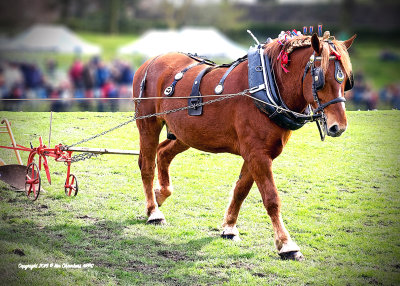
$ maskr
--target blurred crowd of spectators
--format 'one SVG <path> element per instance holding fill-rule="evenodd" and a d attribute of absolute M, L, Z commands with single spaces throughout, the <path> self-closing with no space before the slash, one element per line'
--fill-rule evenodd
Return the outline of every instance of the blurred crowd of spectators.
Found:
<path fill-rule="evenodd" d="M 131 98 L 131 88 L 134 72 L 130 65 L 117 59 L 107 65 L 99 57 L 94 57 L 85 63 L 79 58 L 75 60 L 67 71 L 59 68 L 54 60 L 47 60 L 42 71 L 36 64 L 19 62 L 6 62 L 0 63 L 0 98 L 25 99 L 62 99 L 51 102 L 51 111 L 69 111 L 73 105 L 75 110 L 88 111 L 118 111 L 119 100 L 105 100 L 109 98 Z M 355 85 L 351 92 L 346 93 L 346 98 L 354 105 L 353 109 L 369 110 L 378 109 L 378 103 L 386 108 L 400 109 L 400 84 L 391 84 L 377 91 L 370 86 L 360 71 L 356 75 Z M 0 110 L 20 110 L 22 101 L 2 101 L 0 105 Z M 79 101 L 71 101 L 70 98 L 75 98 Z M 105 99 L 103 100 L 85 100 L 87 99 Z"/>
<path fill-rule="evenodd" d="M 109 64 L 104 63 L 99 57 L 94 57 L 85 63 L 79 58 L 75 59 L 68 71 L 59 68 L 56 61 L 52 60 L 46 60 L 43 70 L 39 68 L 37 64 L 13 61 L 0 63 L 0 98 L 23 99 L 62 99 L 51 101 L 51 110 L 56 111 L 68 111 L 72 105 L 77 106 L 83 111 L 118 111 L 118 100 L 106 100 L 108 98 L 131 97 L 131 88 L 134 72 L 130 65 L 120 60 L 115 60 Z M 6 101 L 1 104 L 3 110 L 18 110 L 23 101 Z M 75 104 L 69 98 L 77 98 L 79 104 Z M 97 99 L 101 98 L 105 100 L 85 100 L 86 99 Z"/>
<path fill-rule="evenodd" d="M 371 86 L 366 80 L 362 72 L 357 72 L 355 79 L 355 84 L 352 90 L 346 93 L 346 99 L 354 105 L 354 109 L 365 110 L 373 110 L 377 109 L 379 104 L 385 108 L 392 108 L 400 110 L 400 83 L 388 85 L 379 90 L 374 90 Z"/>

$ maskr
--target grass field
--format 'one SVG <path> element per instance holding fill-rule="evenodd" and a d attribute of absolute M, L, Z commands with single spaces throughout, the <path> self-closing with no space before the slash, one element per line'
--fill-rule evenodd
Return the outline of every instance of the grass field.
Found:
<path fill-rule="evenodd" d="M 400 285 L 400 279 L 400 189 L 400 111 L 375 111 L 371 112 L 348 112 L 349 128 L 340 138 L 327 138 L 325 142 L 321 142 L 315 125 L 310 124 L 295 132 L 281 155 L 274 162 L 275 180 L 281 196 L 283 218 L 290 233 L 301 248 L 306 260 L 302 262 L 281 261 L 274 248 L 272 227 L 257 188 L 253 187 L 241 210 L 238 223 L 242 241 L 235 243 L 220 238 L 222 220 L 232 185 L 237 179 L 242 161 L 239 157 L 227 154 L 208 154 L 191 149 L 175 158 L 171 170 L 175 191 L 162 207 L 168 223 L 164 226 L 146 225 L 143 191 L 136 157 L 107 155 L 74 164 L 71 171 L 78 177 L 80 189 L 77 197 L 66 197 L 63 190 L 66 168 L 63 164 L 50 161 L 50 168 L 53 182 L 51 186 L 43 181 L 44 191 L 36 202 L 29 201 L 24 195 L 0 183 L 0 285 L 11 285 L 241 285 Z M 131 113 L 54 113 L 53 119 L 52 145 L 60 142 L 70 144 L 107 129 L 130 118 Z M 39 134 L 47 141 L 49 113 L 12 113 L 2 112 L 1 116 L 12 121 L 15 136 L 19 144 L 37 146 Z M 133 123 L 83 146 L 128 149 L 138 149 L 138 131 Z M 57 263 L 61 268 L 20 269 L 18 265 L 36 264 Z M 93 268 L 78 269 L 62 268 L 63 263 L 78 264 L 93 263 Z M 7 152 L 0 149 L 0 157 L 11 163 L 14 158 Z M 0 145 L 9 144 L 4 133 L 0 138 Z"/>

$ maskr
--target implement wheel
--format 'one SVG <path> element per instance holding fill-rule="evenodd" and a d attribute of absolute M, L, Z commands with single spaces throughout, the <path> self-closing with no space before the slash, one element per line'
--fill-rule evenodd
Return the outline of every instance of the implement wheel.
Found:
<path fill-rule="evenodd" d="M 41 184 L 41 180 L 39 170 L 37 165 L 33 162 L 28 165 L 28 166 L 26 170 L 25 185 L 25 190 L 27 197 L 33 201 L 35 201 L 38 197 L 40 192 Z"/>
<path fill-rule="evenodd" d="M 76 196 L 78 192 L 78 183 L 75 175 L 71 174 L 70 174 L 68 178 L 66 179 L 65 186 L 65 194 L 70 197 L 73 192 L 75 197 Z"/>

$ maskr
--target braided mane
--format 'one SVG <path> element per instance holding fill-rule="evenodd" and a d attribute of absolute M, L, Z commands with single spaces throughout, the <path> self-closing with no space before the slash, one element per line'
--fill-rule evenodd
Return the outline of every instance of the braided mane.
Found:
<path fill-rule="evenodd" d="M 278 39 L 275 39 L 270 43 L 265 46 L 267 52 L 271 59 L 273 65 L 279 65 L 279 60 L 276 60 L 281 52 L 282 51 L 286 52 L 290 58 L 290 54 L 298 48 L 309 47 L 311 46 L 311 36 L 296 36 L 295 38 L 289 39 L 285 42 L 283 46 L 279 43 L 278 44 Z M 332 42 L 336 48 L 336 52 L 341 55 L 341 62 L 343 66 L 345 73 L 349 77 L 352 71 L 352 67 L 349 55 L 345 46 L 342 41 L 339 41 L 333 38 Z M 329 65 L 329 57 L 331 52 L 331 48 L 327 42 L 320 38 L 320 41 L 322 45 L 321 60 L 321 65 L 325 75 Z M 282 69 L 278 67 L 278 76 L 281 76 Z"/>

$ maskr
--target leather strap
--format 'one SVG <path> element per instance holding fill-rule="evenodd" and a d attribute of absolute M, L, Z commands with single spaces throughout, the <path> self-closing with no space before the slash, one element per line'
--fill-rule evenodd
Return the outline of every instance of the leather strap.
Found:
<path fill-rule="evenodd" d="M 343 97 L 337 97 L 330 101 L 323 104 L 320 104 L 314 111 L 314 113 L 317 113 L 322 111 L 328 106 L 332 104 L 333 104 L 341 102 L 346 102 L 346 99 Z"/>
<path fill-rule="evenodd" d="M 224 83 L 227 77 L 233 69 L 241 63 L 241 61 L 237 61 L 233 63 L 225 73 L 219 82 L 219 83 L 215 88 L 215 90 L 214 90 L 216 94 L 221 94 L 223 92 L 224 88 Z"/>
<path fill-rule="evenodd" d="M 164 91 L 164 95 L 168 96 L 169 97 L 173 95 L 175 90 L 175 87 L 178 81 L 183 78 L 183 75 L 190 69 L 194 67 L 199 65 L 204 64 L 204 60 L 200 62 L 194 63 L 188 66 L 184 69 L 175 75 L 174 80 L 171 85 L 167 87 Z"/>
<path fill-rule="evenodd" d="M 190 106 L 204 102 L 202 100 L 202 99 L 200 91 L 200 87 L 201 81 L 204 75 L 212 69 L 214 67 L 207 67 L 200 72 L 195 79 L 195 80 L 193 84 L 191 93 L 188 100 L 188 106 Z M 202 106 L 197 106 L 199 107 L 193 107 L 188 109 L 188 114 L 191 116 L 198 116 L 202 115 Z"/>
<path fill-rule="evenodd" d="M 147 79 L 148 70 L 150 67 L 161 55 L 158 55 L 158 56 L 154 58 L 146 68 L 145 73 L 140 85 L 140 89 L 139 98 L 142 98 L 143 96 L 144 91 L 146 86 L 146 77 Z"/>

